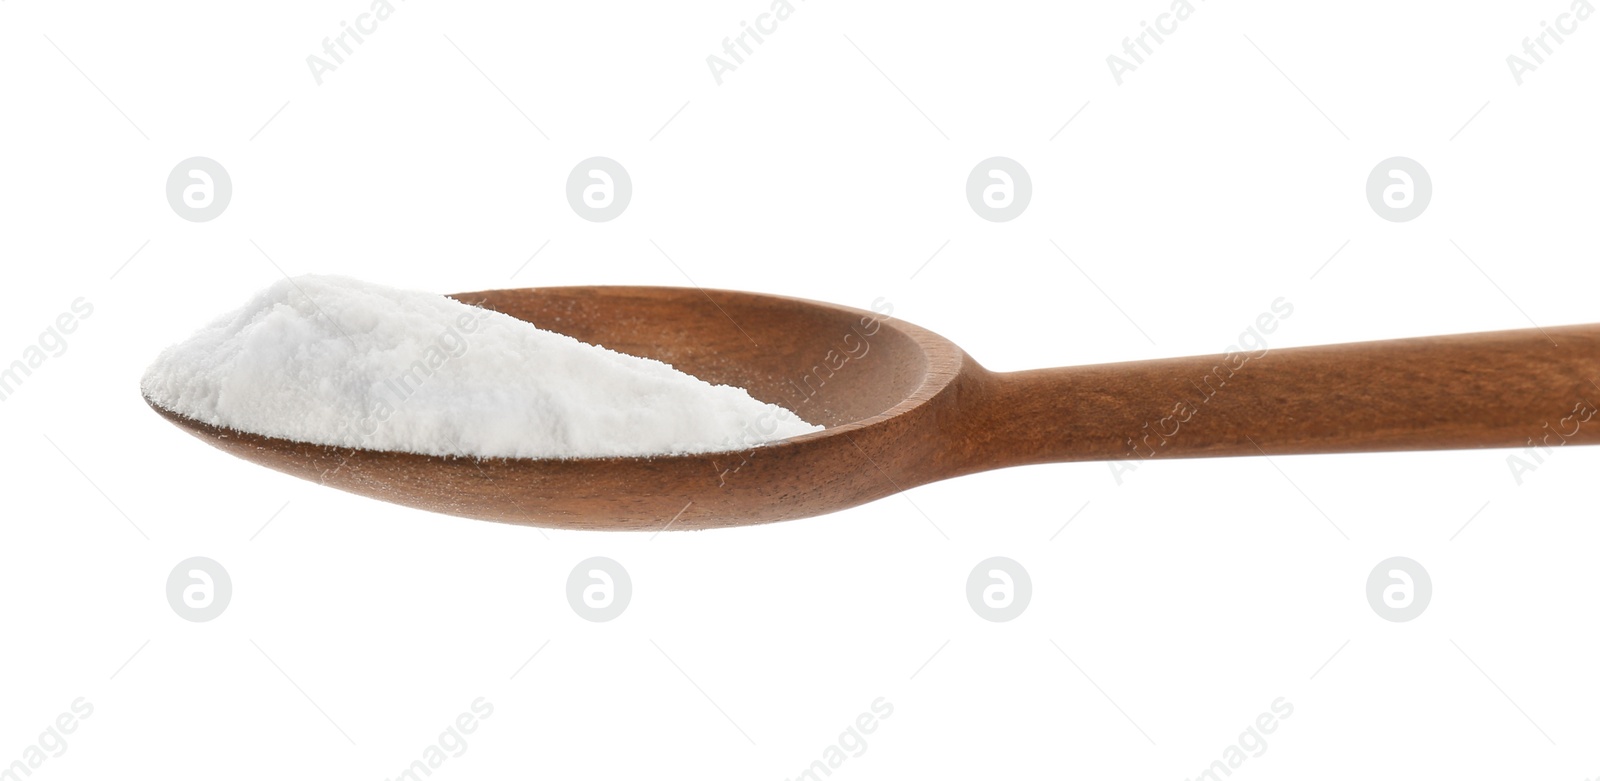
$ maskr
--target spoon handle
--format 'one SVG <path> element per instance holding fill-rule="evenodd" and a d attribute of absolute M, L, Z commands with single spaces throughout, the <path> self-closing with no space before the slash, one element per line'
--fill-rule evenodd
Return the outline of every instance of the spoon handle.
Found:
<path fill-rule="evenodd" d="M 964 442 L 954 448 L 968 469 L 1062 461 L 1479 448 L 1539 448 L 1600 441 L 1600 324 L 1266 350 L 1255 352 L 980 375 L 975 422 Z"/>

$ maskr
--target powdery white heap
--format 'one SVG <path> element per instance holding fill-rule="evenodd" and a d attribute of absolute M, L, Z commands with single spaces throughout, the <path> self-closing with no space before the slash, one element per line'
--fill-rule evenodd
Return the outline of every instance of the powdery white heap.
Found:
<path fill-rule="evenodd" d="M 324 445 L 447 456 L 549 458 L 662 455 L 739 450 L 820 430 L 782 407 L 754 400 L 744 389 L 707 383 L 658 361 L 624 355 L 439 295 L 398 290 L 341 277 L 312 275 L 281 281 L 159 356 L 142 379 L 144 395 L 165 409 L 208 424 L 254 434 Z"/>

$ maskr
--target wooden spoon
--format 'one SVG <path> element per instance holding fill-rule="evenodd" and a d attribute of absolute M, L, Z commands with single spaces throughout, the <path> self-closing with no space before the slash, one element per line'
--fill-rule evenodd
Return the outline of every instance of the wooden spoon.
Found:
<path fill-rule="evenodd" d="M 641 458 L 473 459 L 333 448 L 216 428 L 156 407 L 156 411 L 191 434 L 233 455 L 298 477 L 373 498 L 442 513 L 494 521 L 578 529 L 703 529 L 803 518 L 851 507 L 933 481 L 994 468 L 1065 461 L 1533 446 L 1597 442 L 1600 421 L 1592 421 L 1600 393 L 1600 325 L 1482 333 L 1003 373 L 985 370 L 955 344 L 917 326 L 853 308 L 771 295 L 689 288 L 569 287 L 489 291 L 453 296 L 586 342 L 665 362 L 704 380 L 746 388 L 757 399 L 782 405 L 827 430 L 738 452 Z"/>

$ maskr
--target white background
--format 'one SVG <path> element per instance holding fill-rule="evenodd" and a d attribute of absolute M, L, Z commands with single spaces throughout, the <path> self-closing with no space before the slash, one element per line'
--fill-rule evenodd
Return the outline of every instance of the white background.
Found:
<path fill-rule="evenodd" d="M 1502 451 L 1151 462 L 1117 483 L 1105 464 L 1038 466 L 961 478 L 825 517 L 716 533 L 566 533 L 456 519 L 360 499 L 227 458 L 164 423 L 139 399 L 138 375 L 160 349 L 287 273 L 330 272 L 435 292 L 559 284 L 689 284 L 794 295 L 864 307 L 877 297 L 999 370 L 1220 352 L 1279 295 L 1296 308 L 1270 341 L 1276 347 L 1594 321 L 1598 19 L 1588 20 L 1518 87 L 1505 61 L 1568 3 L 1203 3 L 1119 87 L 1105 61 L 1167 5 L 803 3 L 719 87 L 705 61 L 768 1 L 567 5 L 406 1 L 319 87 L 305 62 L 367 2 L 97 4 L 88 8 L 15 0 L 0 3 L 0 361 L 10 363 L 79 296 L 95 311 L 1 408 L 0 763 L 16 761 L 78 696 L 95 709 L 32 777 L 395 777 L 481 696 L 495 711 L 434 776 L 794 778 L 881 696 L 895 709 L 835 777 L 1196 777 L 1279 696 L 1295 708 L 1236 778 L 1588 778 L 1600 774 L 1593 479 L 1600 451 L 1562 448 L 1517 484 Z M 621 561 L 633 575 L 633 604 L 611 623 L 584 622 L 566 605 L 565 580 L 574 563 L 597 554 Z M 563 196 L 568 171 L 594 154 L 618 159 L 633 176 L 634 202 L 612 223 L 581 221 Z M 1382 621 L 1366 603 L 1365 578 L 1379 560 L 1414 557 L 1433 575 L 1433 604 L 1410 623 Z M 1027 566 L 1035 592 L 1023 616 L 999 625 L 976 617 L 963 593 L 972 566 L 998 554 Z M 163 595 L 173 565 L 201 554 L 232 573 L 234 601 L 214 622 L 181 621 Z M 173 165 L 202 154 L 231 172 L 233 203 L 211 223 L 179 220 L 163 195 Z M 1014 222 L 981 221 L 964 199 L 971 167 L 998 154 L 1027 166 L 1035 196 Z M 1372 166 L 1400 154 L 1432 173 L 1433 203 L 1410 223 L 1379 220 L 1363 193 Z"/>

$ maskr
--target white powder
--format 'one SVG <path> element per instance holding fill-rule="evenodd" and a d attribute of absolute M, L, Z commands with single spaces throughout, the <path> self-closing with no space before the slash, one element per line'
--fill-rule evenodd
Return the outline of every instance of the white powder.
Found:
<path fill-rule="evenodd" d="M 448 456 L 554 458 L 657 455 L 743 450 L 767 442 L 821 430 L 781 407 L 757 401 L 742 389 L 704 382 L 661 362 L 624 355 L 439 295 L 397 290 L 342 277 L 304 276 L 272 285 L 243 306 L 162 353 L 142 378 L 143 394 L 160 407 L 207 424 L 261 435 L 322 445 Z"/>

